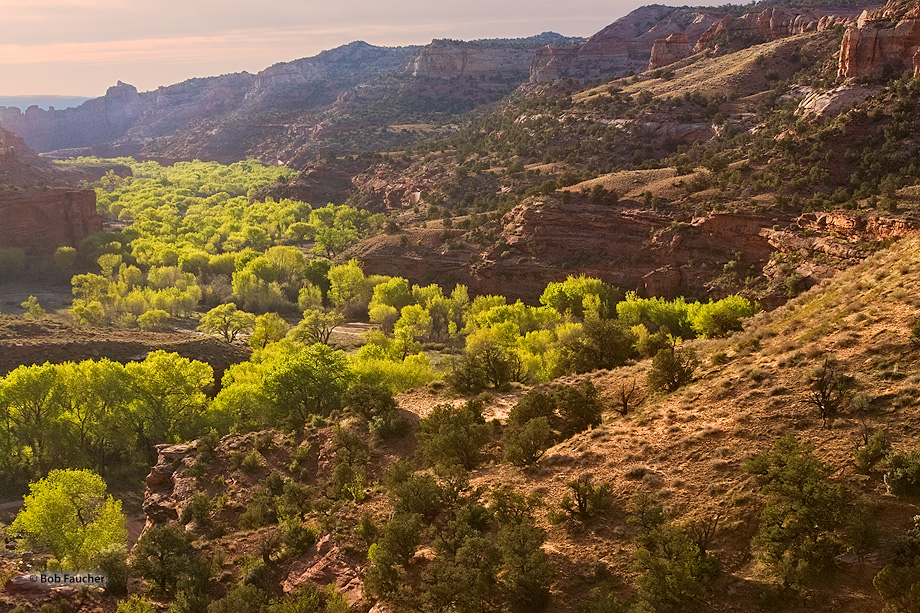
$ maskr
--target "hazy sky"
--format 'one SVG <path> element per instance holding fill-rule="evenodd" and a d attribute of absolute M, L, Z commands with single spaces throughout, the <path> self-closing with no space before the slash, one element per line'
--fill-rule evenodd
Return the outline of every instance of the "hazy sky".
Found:
<path fill-rule="evenodd" d="M 473 38 L 530 36 L 550 29 L 566 35 L 588 36 L 644 2 L 636 0 L 330 0 L 0 0 L 0 95 L 49 94 L 99 96 L 119 79 L 144 91 L 193 77 L 242 71 L 257 72 L 274 63 L 315 55 L 319 51 L 357 40 L 385 46 L 428 43 L 432 38 Z"/>

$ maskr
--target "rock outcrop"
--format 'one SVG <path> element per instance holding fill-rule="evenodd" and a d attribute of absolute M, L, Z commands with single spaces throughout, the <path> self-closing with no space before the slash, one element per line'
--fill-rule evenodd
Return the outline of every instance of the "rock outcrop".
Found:
<path fill-rule="evenodd" d="M 648 67 L 649 70 L 660 68 L 671 64 L 690 55 L 692 51 L 689 41 L 685 33 L 684 32 L 673 33 L 666 38 L 656 40 L 653 45 L 651 52 L 651 56 Z"/>
<path fill-rule="evenodd" d="M 66 188 L 69 178 L 67 171 L 55 167 L 40 158 L 27 148 L 21 138 L 0 129 L 0 221 L 0 247 L 15 247 L 35 255 L 50 255 L 59 246 L 76 247 L 88 234 L 102 229 L 102 221 L 96 210 L 96 196 L 93 190 Z"/>
<path fill-rule="evenodd" d="M 756 13 L 748 13 L 738 17 L 727 15 L 708 29 L 696 42 L 693 52 L 699 52 L 712 47 L 726 46 L 730 48 L 738 48 L 752 44 L 766 42 L 793 35 L 811 32 L 819 32 L 834 26 L 851 23 L 856 15 L 842 9 L 838 12 L 819 9 L 808 9 L 777 7 L 772 7 Z"/>
<path fill-rule="evenodd" d="M 531 80 L 539 82 L 560 78 L 569 78 L 585 81 L 624 75 L 630 70 L 641 72 L 648 67 L 656 41 L 665 40 L 673 34 L 686 36 L 688 46 L 694 45 L 701 35 L 720 19 L 722 15 L 685 8 L 678 9 L 660 5 L 651 5 L 637 9 L 597 33 L 581 44 L 556 46 L 550 45 L 536 52 L 531 69 Z"/>
<path fill-rule="evenodd" d="M 447 40 L 435 40 L 411 56 L 397 69 L 396 74 L 407 75 L 415 77 L 447 79 L 464 77 L 514 79 L 522 82 L 528 79 L 534 54 L 541 48 L 549 44 L 568 44 L 576 40 L 549 32 L 529 38 L 469 41 Z"/>
<path fill-rule="evenodd" d="M 93 190 L 62 189 L 29 192 L 21 194 L 0 192 L 0 218 L 3 222 L 0 226 L 0 247 L 18 247 L 31 254 L 51 255 L 58 246 L 77 247 L 85 236 L 102 229 L 102 221 L 96 210 L 96 196 Z"/>
<path fill-rule="evenodd" d="M 876 77 L 888 72 L 896 76 L 906 70 L 913 70 L 915 76 L 920 74 L 920 5 L 903 3 L 892 0 L 883 7 L 874 11 L 864 11 L 853 26 L 848 28 L 842 40 L 838 72 L 838 77 L 842 79 Z"/>
<path fill-rule="evenodd" d="M 879 88 L 854 85 L 844 85 L 825 91 L 819 91 L 808 94 L 799 104 L 797 111 L 801 116 L 822 120 L 835 116 L 862 102 L 877 92 Z"/>

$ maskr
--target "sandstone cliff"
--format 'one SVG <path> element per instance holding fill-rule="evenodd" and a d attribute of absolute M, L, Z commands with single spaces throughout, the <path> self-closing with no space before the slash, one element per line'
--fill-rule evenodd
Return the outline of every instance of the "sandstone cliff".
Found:
<path fill-rule="evenodd" d="M 540 82 L 564 77 L 584 81 L 624 75 L 630 70 L 641 72 L 648 67 L 655 41 L 666 39 L 673 34 L 686 36 L 688 46 L 694 45 L 699 37 L 720 19 L 720 14 L 684 8 L 679 9 L 660 5 L 652 5 L 639 8 L 598 32 L 583 43 L 559 46 L 551 45 L 543 48 L 535 55 L 531 69 L 531 80 Z"/>
<path fill-rule="evenodd" d="M 887 71 L 894 75 L 898 75 L 905 70 L 912 69 L 915 75 L 920 74 L 920 5 L 891 0 L 883 7 L 874 11 L 863 11 L 856 24 L 847 29 L 842 42 L 838 72 L 838 78 L 852 78 L 879 77 Z"/>
<path fill-rule="evenodd" d="M 96 196 L 94 190 L 72 189 L 65 186 L 70 178 L 65 169 L 60 169 L 44 161 L 27 148 L 19 137 L 0 129 L 0 221 L 0 247 L 17 247 L 33 254 L 50 254 L 59 246 L 77 246 L 88 234 L 102 229 L 102 221 L 96 210 Z"/>
<path fill-rule="evenodd" d="M 0 247 L 19 247 L 32 254 L 50 255 L 59 246 L 76 246 L 89 234 L 102 229 L 102 221 L 96 210 L 96 196 L 93 190 L 75 190 L 62 188 L 43 191 L 34 191 L 20 194 L 0 193 L 0 218 L 3 222 L 0 226 Z"/>
<path fill-rule="evenodd" d="M 685 33 L 681 32 L 677 33 L 673 33 L 666 38 L 656 40 L 652 48 L 648 69 L 651 70 L 666 66 L 686 57 L 691 54 L 691 47 Z"/>
<path fill-rule="evenodd" d="M 851 24 L 856 14 L 844 9 L 837 10 L 772 7 L 759 12 L 748 13 L 738 17 L 727 15 L 708 29 L 696 42 L 693 52 L 699 52 L 707 48 L 724 46 L 733 49 L 808 32 L 819 32 L 835 26 Z"/>
<path fill-rule="evenodd" d="M 577 39 L 567 38 L 549 31 L 537 36 L 521 39 L 505 39 L 470 41 L 435 40 L 411 56 L 397 69 L 396 73 L 409 76 L 448 79 L 462 76 L 513 79 L 523 82 L 529 77 L 531 64 L 535 53 L 541 48 L 550 44 L 560 45 L 581 42 Z"/>

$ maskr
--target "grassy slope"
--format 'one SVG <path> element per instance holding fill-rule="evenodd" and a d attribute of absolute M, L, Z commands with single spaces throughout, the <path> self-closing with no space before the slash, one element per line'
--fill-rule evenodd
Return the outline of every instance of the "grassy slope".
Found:
<path fill-rule="evenodd" d="M 659 490 L 677 518 L 685 520 L 722 510 L 726 517 L 715 547 L 724 569 L 710 596 L 713 610 L 751 611 L 765 577 L 752 557 L 748 543 L 754 533 L 761 504 L 754 481 L 740 469 L 744 458 L 768 450 L 778 437 L 791 433 L 815 445 L 817 455 L 835 469 L 834 479 L 878 502 L 882 539 L 880 555 L 884 564 L 885 545 L 907 528 L 916 510 L 913 501 L 887 496 L 880 474 L 860 475 L 853 463 L 853 453 L 861 437 L 862 425 L 854 415 L 846 415 L 829 429 L 822 429 L 816 410 L 806 405 L 803 372 L 820 362 L 825 352 L 833 352 L 859 380 L 863 391 L 873 399 L 868 429 L 886 428 L 897 450 L 914 447 L 920 427 L 918 353 L 909 342 L 910 325 L 920 305 L 920 237 L 902 242 L 771 313 L 760 314 L 743 332 L 727 340 L 694 343 L 703 357 L 724 350 L 732 359 L 727 365 L 705 367 L 696 382 L 673 394 L 648 400 L 638 413 L 624 418 L 609 410 L 602 426 L 554 447 L 535 467 L 525 471 L 502 464 L 480 470 L 476 480 L 485 486 L 511 482 L 523 490 L 542 492 L 548 504 L 556 505 L 564 493 L 565 482 L 585 472 L 614 482 L 618 497 L 610 514 L 588 530 L 572 532 L 563 527 L 551 527 L 548 547 L 561 571 L 555 589 L 557 610 L 569 610 L 568 604 L 591 589 L 595 562 L 604 561 L 628 584 L 634 529 L 625 522 L 627 501 L 637 489 Z M 881 609 L 881 602 L 870 582 L 877 568 L 868 566 L 861 571 L 841 571 L 791 605 L 796 610 L 856 611 Z M 588 375 L 608 393 L 624 380 L 645 377 L 648 361 L 632 367 Z"/>

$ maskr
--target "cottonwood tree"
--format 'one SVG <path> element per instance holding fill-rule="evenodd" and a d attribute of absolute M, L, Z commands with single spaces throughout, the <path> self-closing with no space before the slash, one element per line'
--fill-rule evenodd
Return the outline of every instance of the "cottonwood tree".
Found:
<path fill-rule="evenodd" d="M 198 330 L 203 332 L 222 336 L 227 343 L 232 343 L 241 334 L 252 330 L 256 320 L 255 315 L 239 310 L 235 304 L 230 303 L 216 306 L 202 317 Z"/>
<path fill-rule="evenodd" d="M 45 479 L 30 484 L 30 492 L 24 499 L 23 507 L 10 528 L 23 534 L 35 546 L 48 550 L 66 567 L 79 569 L 90 566 L 100 553 L 111 547 L 124 545 L 127 538 L 125 519 L 121 510 L 121 502 L 108 495 L 105 482 L 96 474 L 87 470 L 52 470 Z"/>

